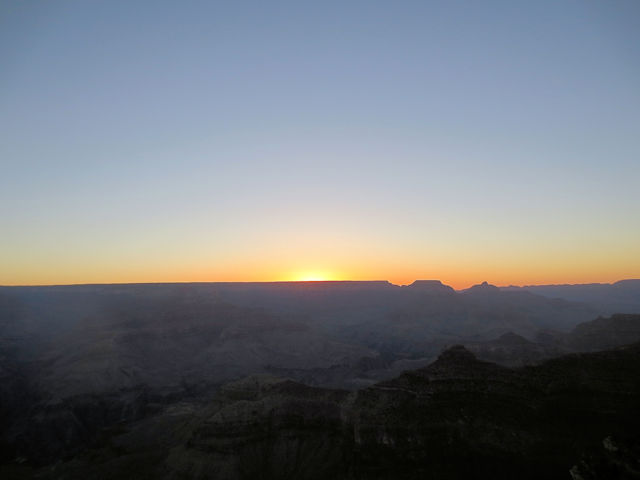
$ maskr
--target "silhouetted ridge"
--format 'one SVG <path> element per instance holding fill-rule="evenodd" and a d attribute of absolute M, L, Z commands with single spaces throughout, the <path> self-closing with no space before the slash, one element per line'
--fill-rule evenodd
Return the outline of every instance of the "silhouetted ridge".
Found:
<path fill-rule="evenodd" d="M 440 280 L 417 280 L 410 284 L 407 288 L 414 290 L 418 290 L 422 292 L 433 294 L 444 294 L 455 293 L 455 290 L 451 287 L 447 285 L 442 284 Z"/>
<path fill-rule="evenodd" d="M 619 288 L 621 287 L 636 288 L 640 288 L 640 279 L 624 279 L 626 280 L 621 280 L 614 283 L 612 285 Z"/>
<path fill-rule="evenodd" d="M 507 332 L 500 336 L 495 342 L 504 345 L 530 345 L 533 343 L 523 337 L 512 332 Z"/>
<path fill-rule="evenodd" d="M 580 324 L 571 331 L 567 338 L 567 344 L 572 350 L 581 351 L 594 351 L 610 349 L 622 345 L 640 341 L 640 314 L 615 314 L 608 318 L 600 317 L 589 322 L 585 322 Z"/>
<path fill-rule="evenodd" d="M 478 361 L 473 353 L 471 352 L 462 345 L 454 345 L 441 353 L 438 357 L 436 363 L 465 363 L 474 362 Z"/>
<path fill-rule="evenodd" d="M 623 279 L 612 284 L 606 283 L 578 284 L 546 285 L 531 285 L 520 287 L 505 287 L 500 289 L 507 291 L 525 291 L 555 299 L 562 299 L 574 302 L 582 302 L 596 308 L 600 314 L 629 313 L 640 313 L 640 279 Z"/>
<path fill-rule="evenodd" d="M 484 293 L 482 294 L 491 293 L 499 293 L 500 289 L 497 287 L 485 281 L 480 284 L 475 285 L 463 291 L 469 293 Z"/>

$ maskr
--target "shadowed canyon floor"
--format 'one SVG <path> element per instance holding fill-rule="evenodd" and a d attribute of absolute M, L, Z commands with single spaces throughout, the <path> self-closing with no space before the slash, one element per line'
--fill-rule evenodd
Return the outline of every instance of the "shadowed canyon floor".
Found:
<path fill-rule="evenodd" d="M 402 288 L 383 282 L 321 282 L 310 284 L 218 284 L 96 285 L 61 287 L 0 287 L 0 407 L 2 478 L 533 478 L 637 478 L 640 370 L 640 316 L 630 311 L 613 315 L 603 305 L 542 296 L 520 289 L 500 289 L 485 284 L 460 292 L 430 280 Z M 624 284 L 625 306 L 640 302 L 640 285 Z"/>

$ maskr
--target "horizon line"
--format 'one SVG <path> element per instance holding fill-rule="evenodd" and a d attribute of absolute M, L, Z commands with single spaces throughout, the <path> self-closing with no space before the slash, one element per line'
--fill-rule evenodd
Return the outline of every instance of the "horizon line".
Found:
<path fill-rule="evenodd" d="M 640 278 L 624 278 L 611 282 L 562 283 L 555 283 L 494 285 L 487 281 L 473 284 L 465 288 L 454 288 L 438 279 L 415 279 L 413 282 L 404 284 L 397 284 L 390 281 L 381 279 L 375 280 L 357 280 L 351 279 L 335 280 L 283 280 L 261 281 L 169 281 L 147 282 L 105 282 L 71 283 L 33 284 L 0 284 L 0 288 L 74 287 L 85 286 L 95 286 L 162 285 L 226 284 L 292 284 L 365 283 L 386 283 L 393 286 L 400 287 L 404 287 L 412 285 L 417 282 L 428 281 L 441 283 L 442 285 L 450 287 L 457 291 L 461 291 L 483 283 L 487 283 L 500 288 L 507 288 L 514 287 L 521 288 L 547 286 L 567 286 L 590 285 L 613 285 L 625 281 L 640 281 Z"/>

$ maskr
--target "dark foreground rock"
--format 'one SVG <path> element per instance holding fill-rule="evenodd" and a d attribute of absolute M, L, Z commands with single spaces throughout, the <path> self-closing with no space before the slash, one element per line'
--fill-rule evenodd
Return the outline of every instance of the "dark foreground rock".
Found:
<path fill-rule="evenodd" d="M 65 478 L 268 479 L 411 479 L 426 478 L 449 479 L 469 478 L 580 479 L 638 478 L 638 433 L 640 429 L 640 344 L 604 352 L 568 355 L 534 366 L 512 369 L 476 359 L 473 354 L 461 346 L 451 347 L 429 366 L 356 392 L 309 387 L 289 380 L 264 375 L 251 377 L 225 386 L 205 404 L 174 404 L 153 416 L 104 434 L 103 444 L 65 462 L 30 471 L 28 466 L 11 465 L 13 478 Z"/>

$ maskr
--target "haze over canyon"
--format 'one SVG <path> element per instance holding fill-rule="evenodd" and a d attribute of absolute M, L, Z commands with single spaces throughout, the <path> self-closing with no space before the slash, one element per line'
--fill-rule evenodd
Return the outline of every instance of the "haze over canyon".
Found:
<path fill-rule="evenodd" d="M 485 282 L 460 292 L 432 279 L 401 287 L 385 282 L 315 282 L 80 285 L 41 287 L 0 287 L 2 474 L 11 478 L 127 478 L 197 478 L 421 478 L 425 474 L 451 479 L 473 473 L 497 478 L 568 478 L 570 469 L 586 478 L 610 478 L 608 471 L 629 479 L 637 466 L 638 430 L 640 313 L 640 279 L 608 284 L 498 288 Z"/>

